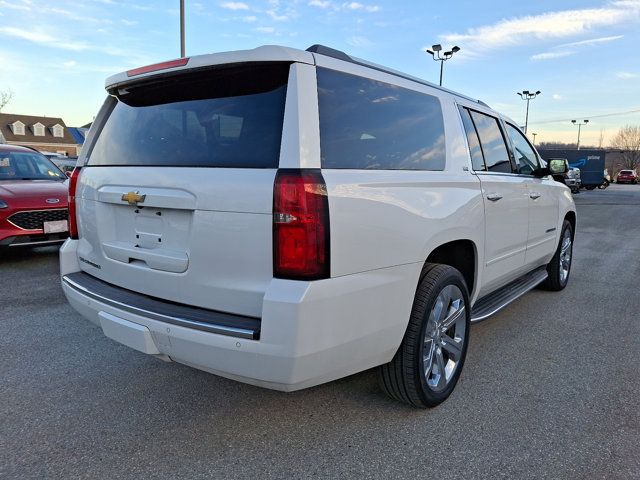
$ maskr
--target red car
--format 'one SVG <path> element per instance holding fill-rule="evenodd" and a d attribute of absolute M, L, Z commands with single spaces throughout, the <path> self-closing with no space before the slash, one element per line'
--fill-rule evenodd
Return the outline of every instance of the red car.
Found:
<path fill-rule="evenodd" d="M 618 174 L 616 182 L 619 184 L 622 183 L 628 183 L 637 184 L 638 181 L 636 172 L 633 170 L 621 170 Z"/>
<path fill-rule="evenodd" d="M 67 206 L 68 200 L 68 185 L 67 176 L 48 159 L 38 152 L 24 147 L 9 145 L 0 145 L 0 247 L 15 246 L 31 246 L 62 243 L 68 236 Z"/>

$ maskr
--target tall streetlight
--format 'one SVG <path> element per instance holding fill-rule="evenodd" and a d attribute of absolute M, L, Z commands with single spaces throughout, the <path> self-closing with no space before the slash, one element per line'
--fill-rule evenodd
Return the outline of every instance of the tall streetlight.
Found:
<path fill-rule="evenodd" d="M 540 94 L 541 94 L 541 91 L 537 91 L 534 93 L 527 90 L 525 90 L 521 92 L 515 92 L 522 98 L 520 99 L 526 100 L 527 104 L 526 111 L 526 116 L 524 132 L 526 136 L 528 124 L 529 102 Z"/>
<path fill-rule="evenodd" d="M 185 47 L 185 9 L 184 0 L 180 0 L 180 55 L 182 59 L 186 56 Z"/>
<path fill-rule="evenodd" d="M 585 119 L 583 123 L 579 122 L 576 120 L 571 120 L 571 121 L 573 124 L 578 126 L 578 131 L 577 146 L 577 150 L 579 150 L 580 146 L 580 138 L 581 126 L 584 125 L 588 124 L 589 120 L 587 119 Z"/>
<path fill-rule="evenodd" d="M 533 133 L 532 131 L 533 141 L 533 146 L 535 146 L 535 141 L 537 134 L 538 133 Z"/>
<path fill-rule="evenodd" d="M 434 61 L 440 61 L 440 74 L 439 85 L 442 86 L 443 72 L 443 63 L 451 58 L 456 53 L 461 50 L 458 46 L 454 46 L 451 50 L 443 52 L 441 56 L 442 47 L 439 43 L 435 45 L 433 45 L 431 49 L 427 49 L 426 52 L 432 55 Z"/>

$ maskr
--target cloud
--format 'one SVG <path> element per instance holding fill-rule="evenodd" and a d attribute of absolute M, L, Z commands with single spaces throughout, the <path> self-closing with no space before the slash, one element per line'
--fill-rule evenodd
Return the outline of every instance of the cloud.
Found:
<path fill-rule="evenodd" d="M 0 34 L 17 38 L 19 38 L 35 43 L 50 43 L 56 41 L 53 37 L 45 33 L 34 31 L 30 31 L 19 28 L 11 27 L 0 27 Z"/>
<path fill-rule="evenodd" d="M 226 2 L 219 5 L 223 8 L 231 10 L 249 10 L 249 6 L 245 3 L 241 2 L 235 2 L 231 1 L 233 2 Z"/>
<path fill-rule="evenodd" d="M 577 52 L 573 51 L 557 51 L 555 52 L 547 52 L 536 54 L 531 56 L 530 59 L 536 61 L 553 59 L 565 57 L 573 55 Z"/>
<path fill-rule="evenodd" d="M 620 39 L 624 37 L 623 35 L 615 35 L 617 36 L 602 37 L 574 42 L 558 45 L 556 48 L 572 47 L 587 46 L 614 41 Z"/>
<path fill-rule="evenodd" d="M 114 23 L 111 20 L 104 18 L 93 17 L 84 15 L 80 15 L 74 12 L 67 10 L 55 7 L 51 8 L 44 8 L 40 9 L 41 13 L 49 14 L 50 13 L 62 16 L 74 21 L 86 23 L 103 24 L 110 24 Z"/>
<path fill-rule="evenodd" d="M 270 16 L 272 20 L 277 21 L 286 21 L 290 19 L 290 15 L 286 14 L 279 14 L 274 10 L 268 10 L 266 13 Z"/>
<path fill-rule="evenodd" d="M 71 68 L 77 65 L 77 62 L 73 60 L 68 61 L 64 62 L 63 61 L 63 66 L 69 68 Z"/>
<path fill-rule="evenodd" d="M 121 19 L 121 23 L 125 25 L 126 26 L 133 26 L 138 24 L 140 22 L 136 21 L 132 21 L 127 19 Z"/>
<path fill-rule="evenodd" d="M 103 45 L 93 44 L 89 44 L 65 38 L 59 38 L 43 32 L 40 28 L 32 31 L 27 31 L 23 29 L 9 26 L 10 27 L 0 27 L 0 37 L 2 35 L 20 39 L 46 47 L 72 51 L 88 51 L 99 52 L 107 55 L 127 58 L 133 61 L 138 55 L 128 48 L 110 46 L 109 44 Z"/>
<path fill-rule="evenodd" d="M 242 21 L 247 22 L 253 22 L 257 21 L 257 17 L 252 15 L 253 16 L 246 16 L 242 17 Z"/>
<path fill-rule="evenodd" d="M 380 7 L 375 5 L 371 6 L 369 5 L 365 5 L 358 2 L 351 2 L 349 3 L 345 3 L 343 4 L 343 8 L 351 10 L 355 10 L 371 12 L 376 12 L 380 10 Z"/>
<path fill-rule="evenodd" d="M 325 9 L 326 8 L 328 8 L 332 6 L 331 2 L 327 0 L 311 0 L 307 5 Z"/>
<path fill-rule="evenodd" d="M 469 29 L 463 33 L 451 33 L 440 36 L 444 42 L 454 44 L 459 43 L 467 52 L 479 53 L 516 45 L 521 45 L 531 41 L 565 38 L 589 33 L 600 28 L 624 23 L 632 21 L 640 16 L 640 0 L 624 0 L 619 2 L 613 2 L 602 8 L 579 9 L 558 11 L 501 20 L 495 23 Z"/>
<path fill-rule="evenodd" d="M 552 97 L 553 100 L 561 100 L 562 98 L 562 96 L 558 94 L 553 94 Z"/>
<path fill-rule="evenodd" d="M 259 32 L 264 33 L 270 34 L 275 33 L 276 29 L 273 27 L 257 27 L 255 30 Z"/>
<path fill-rule="evenodd" d="M 0 27 L 0 35 L 3 35 L 20 39 L 54 48 L 58 48 L 66 50 L 79 51 L 90 49 L 88 45 L 80 42 L 74 42 L 63 40 L 37 30 L 31 31 L 9 26 L 10 27 Z"/>
<path fill-rule="evenodd" d="M 640 73 L 636 73 L 630 72 L 621 71 L 616 73 L 616 76 L 621 79 L 631 79 L 640 78 Z"/>
<path fill-rule="evenodd" d="M 0 2 L 0 6 L 4 8 L 7 8 L 15 10 L 30 11 L 31 7 L 27 5 L 23 5 L 12 3 L 14 2 L 8 2 L 3 0 L 1 1 Z"/>
<path fill-rule="evenodd" d="M 347 41 L 348 44 L 352 46 L 360 48 L 364 48 L 372 46 L 374 44 L 369 39 L 363 36 L 351 36 Z"/>

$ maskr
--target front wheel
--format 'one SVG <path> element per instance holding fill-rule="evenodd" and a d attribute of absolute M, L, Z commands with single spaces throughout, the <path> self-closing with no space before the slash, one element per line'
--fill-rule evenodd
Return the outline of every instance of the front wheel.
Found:
<path fill-rule="evenodd" d="M 552 259 L 547 266 L 548 277 L 541 285 L 542 288 L 553 291 L 559 291 L 565 288 L 568 282 L 572 261 L 573 237 L 573 229 L 571 223 L 565 219 L 564 221 L 559 243 L 555 253 Z"/>
<path fill-rule="evenodd" d="M 427 264 L 423 270 L 416 294 L 409 323 L 400 347 L 391 362 L 379 367 L 379 379 L 382 389 L 392 398 L 419 408 L 434 407 L 447 399 L 454 389 L 462 370 L 467 350 L 470 325 L 470 314 L 468 292 L 464 278 L 458 270 L 450 266 L 437 264 Z"/>

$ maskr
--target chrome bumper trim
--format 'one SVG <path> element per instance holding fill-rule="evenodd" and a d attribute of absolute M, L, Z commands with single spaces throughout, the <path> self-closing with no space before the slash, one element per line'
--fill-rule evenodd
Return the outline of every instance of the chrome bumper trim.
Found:
<path fill-rule="evenodd" d="M 34 246 L 44 246 L 58 244 L 63 243 L 66 239 L 65 237 L 64 239 L 46 240 L 30 242 L 14 243 L 9 244 L 8 247 Z"/>
<path fill-rule="evenodd" d="M 99 302 L 129 313 L 164 322 L 179 326 L 195 329 L 212 333 L 246 339 L 256 340 L 259 333 L 254 330 L 207 323 L 179 317 L 164 314 L 129 305 L 107 297 L 92 291 L 72 280 L 67 276 L 63 276 L 62 279 L 63 284 L 88 297 Z"/>

